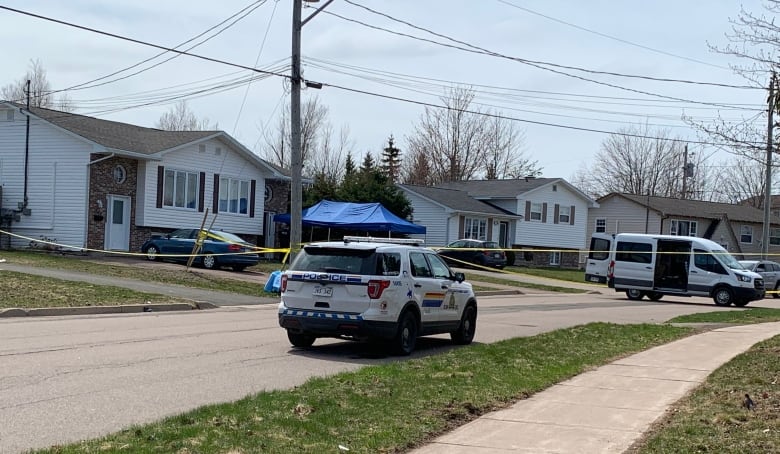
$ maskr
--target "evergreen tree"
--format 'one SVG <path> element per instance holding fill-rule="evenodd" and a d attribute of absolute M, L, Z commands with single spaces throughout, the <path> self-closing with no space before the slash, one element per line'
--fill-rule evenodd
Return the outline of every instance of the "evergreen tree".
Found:
<path fill-rule="evenodd" d="M 361 165 L 360 170 L 362 172 L 373 170 L 376 168 L 376 163 L 371 153 L 367 152 Z"/>
<path fill-rule="evenodd" d="M 400 157 L 401 151 L 394 146 L 394 137 L 391 135 L 388 139 L 388 147 L 383 149 L 381 160 L 381 165 L 382 169 L 392 183 L 399 181 L 399 177 L 401 161 Z"/>
<path fill-rule="evenodd" d="M 345 164 L 345 176 L 354 174 L 356 171 L 356 165 L 353 159 L 351 152 L 348 152 Z"/>

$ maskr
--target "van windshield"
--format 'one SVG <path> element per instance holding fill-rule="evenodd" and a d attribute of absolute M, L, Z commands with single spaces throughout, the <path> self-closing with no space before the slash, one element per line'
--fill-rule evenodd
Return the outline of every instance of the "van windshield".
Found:
<path fill-rule="evenodd" d="M 712 251 L 713 254 L 718 257 L 722 264 L 731 269 L 736 270 L 746 270 L 746 268 L 729 253 L 724 249 L 716 250 L 718 249 Z"/>

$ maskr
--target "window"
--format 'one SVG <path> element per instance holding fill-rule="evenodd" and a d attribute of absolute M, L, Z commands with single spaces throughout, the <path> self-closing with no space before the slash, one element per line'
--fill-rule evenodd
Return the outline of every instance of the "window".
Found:
<path fill-rule="evenodd" d="M 198 174 L 195 172 L 189 172 L 176 170 L 166 169 L 164 176 L 163 201 L 163 206 L 190 209 L 197 209 L 198 182 Z"/>
<path fill-rule="evenodd" d="M 564 224 L 568 224 L 570 223 L 570 219 L 571 207 L 569 206 L 560 206 L 559 209 L 559 223 Z"/>
<path fill-rule="evenodd" d="M 604 218 L 597 218 L 595 221 L 595 232 L 598 233 L 606 233 L 606 219 Z"/>
<path fill-rule="evenodd" d="M 611 242 L 608 240 L 600 238 L 592 238 L 590 250 L 588 258 L 596 260 L 604 260 L 608 259 L 610 251 Z"/>
<path fill-rule="evenodd" d="M 719 274 L 728 274 L 721 264 L 717 261 L 713 255 L 703 250 L 698 249 L 694 249 L 694 263 L 697 268 L 707 271 Z"/>
<path fill-rule="evenodd" d="M 433 277 L 433 274 L 423 254 L 421 253 L 410 253 L 409 255 L 412 275 L 416 277 Z"/>
<path fill-rule="evenodd" d="M 464 225 L 464 237 L 473 239 L 484 240 L 486 239 L 487 225 L 486 219 L 482 218 L 465 218 Z"/>
<path fill-rule="evenodd" d="M 641 263 L 651 263 L 652 259 L 652 253 L 651 255 L 652 246 L 648 243 L 641 243 L 622 241 L 617 243 L 616 250 L 616 256 L 615 260 L 619 261 Z"/>
<path fill-rule="evenodd" d="M 533 221 L 541 221 L 542 219 L 542 204 L 540 203 L 531 203 L 530 210 L 530 220 Z"/>
<path fill-rule="evenodd" d="M 548 264 L 555 266 L 560 265 L 561 252 L 559 251 L 552 251 L 550 254 L 550 263 Z"/>
<path fill-rule="evenodd" d="M 769 239 L 770 245 L 780 245 L 780 228 L 770 228 L 770 237 Z"/>
<path fill-rule="evenodd" d="M 670 235 L 685 236 L 697 236 L 697 221 L 688 221 L 672 219 L 670 225 Z"/>
<path fill-rule="evenodd" d="M 401 257 L 400 253 L 381 253 L 377 255 L 377 275 L 392 276 L 396 276 L 400 275 L 401 263 Z"/>
<path fill-rule="evenodd" d="M 249 190 L 249 182 L 245 180 L 240 180 L 221 176 L 219 185 L 220 189 L 219 194 L 219 211 L 224 212 L 238 214 L 248 214 Z"/>
<path fill-rule="evenodd" d="M 740 228 L 740 243 L 747 244 L 752 244 L 753 234 L 753 227 L 748 225 L 742 225 Z"/>
<path fill-rule="evenodd" d="M 446 279 L 450 277 L 450 270 L 440 257 L 434 254 L 426 254 L 430 265 L 433 272 L 433 276 L 436 278 Z"/>

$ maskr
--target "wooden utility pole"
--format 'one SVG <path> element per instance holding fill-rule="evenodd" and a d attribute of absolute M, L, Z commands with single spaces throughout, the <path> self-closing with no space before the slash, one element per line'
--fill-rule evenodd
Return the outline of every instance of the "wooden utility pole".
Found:
<path fill-rule="evenodd" d="M 772 183 L 772 163 L 773 141 L 773 129 L 774 123 L 773 118 L 773 114 L 776 104 L 775 99 L 776 95 L 775 91 L 776 75 L 773 70 L 769 84 L 768 109 L 767 139 L 766 152 L 765 186 L 764 203 L 764 211 L 762 245 L 762 258 L 767 260 L 769 248 L 770 229 L 771 225 L 770 218 L 772 197 L 771 193 Z"/>
<path fill-rule="evenodd" d="M 689 170 L 688 169 L 688 145 L 686 142 L 684 149 L 684 160 L 683 171 L 682 190 L 682 194 L 681 198 L 686 200 L 687 196 L 687 183 Z"/>

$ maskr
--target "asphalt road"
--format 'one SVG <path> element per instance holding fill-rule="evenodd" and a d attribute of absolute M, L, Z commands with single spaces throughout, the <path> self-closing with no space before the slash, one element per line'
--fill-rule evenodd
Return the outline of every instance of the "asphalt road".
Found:
<path fill-rule="evenodd" d="M 304 382 L 308 377 L 327 375 L 368 365 L 405 359 L 387 356 L 361 343 L 319 339 L 311 351 L 292 350 L 277 320 L 275 305 L 225 307 L 207 311 L 0 319 L 0 453 L 7 454 L 100 436 L 139 423 L 148 422 L 206 404 L 236 400 L 249 394 L 266 390 L 291 388 Z M 518 336 L 526 336 L 593 321 L 608 321 L 620 323 L 659 322 L 681 314 L 721 310 L 708 299 L 670 299 L 660 303 L 627 301 L 621 294 L 585 295 L 536 294 L 481 298 L 476 341 L 486 343 Z M 452 347 L 445 335 L 422 340 L 414 356 L 429 355 Z M 766 300 L 750 305 L 780 308 L 780 300 Z"/>

